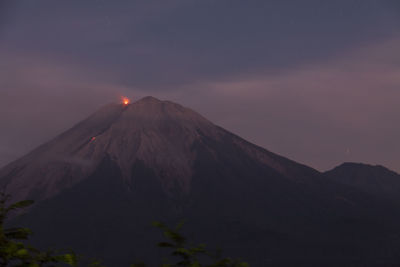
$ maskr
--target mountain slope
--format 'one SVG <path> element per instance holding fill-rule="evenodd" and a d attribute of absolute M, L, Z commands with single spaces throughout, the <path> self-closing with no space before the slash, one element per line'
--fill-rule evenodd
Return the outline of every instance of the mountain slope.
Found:
<path fill-rule="evenodd" d="M 34 230 L 37 238 L 33 241 L 42 246 L 71 247 L 84 254 L 103 258 L 112 266 L 126 266 L 135 259 L 156 262 L 161 252 L 154 247 L 159 235 L 149 225 L 152 220 L 160 220 L 173 224 L 185 218 L 187 235 L 200 243 L 205 241 L 212 247 L 222 246 L 230 255 L 242 257 L 255 266 L 278 265 L 339 265 L 362 266 L 379 262 L 394 263 L 398 239 L 393 239 L 399 221 L 397 208 L 389 202 L 350 186 L 327 179 L 315 170 L 260 148 L 213 124 L 195 112 L 177 104 L 147 97 L 129 105 L 108 105 L 63 134 L 0 171 L 0 182 L 10 193 L 19 198 L 33 198 L 40 201 L 30 212 L 17 220 Z"/>

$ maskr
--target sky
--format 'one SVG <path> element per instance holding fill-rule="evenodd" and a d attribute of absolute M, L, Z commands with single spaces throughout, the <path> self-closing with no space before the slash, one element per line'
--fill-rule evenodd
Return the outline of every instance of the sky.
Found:
<path fill-rule="evenodd" d="M 0 167 L 5 165 L 66 130 L 104 105 L 118 100 L 123 94 L 135 100 L 148 95 L 164 100 L 171 100 L 196 110 L 213 122 L 264 148 L 322 171 L 330 169 L 344 162 L 358 162 L 383 165 L 400 173 L 400 125 L 398 118 L 400 111 L 400 0 L 338 0 L 332 1 L 310 0 L 125 0 L 34 0 L 0 0 Z"/>

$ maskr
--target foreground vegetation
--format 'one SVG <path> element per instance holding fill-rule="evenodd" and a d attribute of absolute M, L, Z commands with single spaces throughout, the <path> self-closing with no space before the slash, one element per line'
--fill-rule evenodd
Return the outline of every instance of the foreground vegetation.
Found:
<path fill-rule="evenodd" d="M 17 214 L 22 210 L 33 204 L 33 201 L 27 200 L 9 204 L 10 196 L 2 193 L 0 195 L 0 267 L 45 267 L 68 266 L 75 266 L 106 267 L 99 261 L 92 260 L 88 265 L 82 263 L 85 261 L 83 256 L 78 255 L 72 251 L 48 250 L 41 250 L 29 245 L 29 237 L 32 233 L 30 229 L 19 227 L 5 229 L 5 223 L 7 219 L 12 213 Z M 171 251 L 171 259 L 165 259 L 161 267 L 173 267 L 177 266 L 190 267 L 249 267 L 247 263 L 229 258 L 221 258 L 220 253 L 208 251 L 204 245 L 193 246 L 189 244 L 184 236 L 180 233 L 183 223 L 172 229 L 159 222 L 154 222 L 153 225 L 161 230 L 167 241 L 158 243 L 158 246 L 167 249 Z M 129 267 L 143 267 L 148 266 L 144 263 L 135 263 Z"/>

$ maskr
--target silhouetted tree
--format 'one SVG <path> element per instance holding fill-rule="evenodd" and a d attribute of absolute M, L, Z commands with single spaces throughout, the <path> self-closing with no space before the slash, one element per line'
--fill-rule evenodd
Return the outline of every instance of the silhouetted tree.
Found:
<path fill-rule="evenodd" d="M 0 192 L 0 267 L 45 267 L 70 266 L 78 266 L 78 258 L 74 252 L 62 253 L 52 250 L 43 251 L 27 244 L 28 238 L 32 233 L 30 229 L 19 227 L 5 229 L 5 222 L 12 212 L 18 213 L 21 210 L 28 207 L 34 203 L 30 200 L 19 201 L 15 203 L 9 204 L 10 196 Z M 157 246 L 171 250 L 171 255 L 175 258 L 174 263 L 169 263 L 167 259 L 160 267 L 248 267 L 248 264 L 239 260 L 234 260 L 230 258 L 221 258 L 219 251 L 214 253 L 207 251 L 205 245 L 192 246 L 188 244 L 185 237 L 180 233 L 183 223 L 172 229 L 159 222 L 154 222 L 153 225 L 163 231 L 163 235 L 167 238 L 167 242 L 159 242 Z M 96 260 L 90 260 L 89 267 L 104 267 L 100 261 Z M 148 265 L 143 263 L 131 264 L 131 267 L 144 267 Z"/>
<path fill-rule="evenodd" d="M 43 251 L 26 244 L 26 241 L 31 233 L 30 229 L 19 227 L 5 229 L 4 225 L 6 220 L 12 212 L 17 212 L 22 209 L 26 208 L 33 204 L 33 201 L 27 200 L 14 203 L 8 205 L 8 203 L 10 196 L 0 192 L 0 267 L 34 267 L 57 266 L 66 266 L 64 265 L 76 266 L 77 262 L 76 257 L 74 253 L 59 253 L 53 250 Z"/>
<path fill-rule="evenodd" d="M 174 229 L 172 229 L 159 222 L 154 222 L 153 225 L 161 229 L 165 238 L 167 238 L 167 242 L 162 242 L 158 243 L 158 247 L 166 248 L 171 250 L 171 256 L 177 259 L 172 263 L 168 263 L 168 259 L 160 266 L 165 267 L 182 267 L 180 266 L 189 267 L 249 267 L 248 263 L 228 258 L 221 258 L 221 251 L 209 252 L 204 244 L 193 246 L 187 243 L 186 238 L 180 233 L 183 223 L 178 224 Z M 145 267 L 146 265 L 142 263 L 130 265 L 133 267 Z"/>

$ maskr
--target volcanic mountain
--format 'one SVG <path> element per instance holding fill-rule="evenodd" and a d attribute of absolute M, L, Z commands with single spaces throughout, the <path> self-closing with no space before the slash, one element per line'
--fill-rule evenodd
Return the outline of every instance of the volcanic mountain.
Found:
<path fill-rule="evenodd" d="M 171 225 L 184 219 L 186 223 L 186 234 L 198 243 L 206 242 L 210 247 L 222 247 L 226 253 L 246 260 L 254 266 L 289 266 L 298 265 L 351 266 L 380 263 L 397 263 L 398 231 L 399 213 L 396 204 L 353 186 L 329 178 L 315 170 L 270 152 L 252 144 L 212 123 L 197 113 L 172 102 L 147 97 L 128 105 L 113 104 L 106 106 L 61 135 L 0 170 L 0 184 L 16 199 L 34 199 L 38 203 L 25 215 L 15 220 L 35 230 L 34 242 L 40 246 L 48 246 L 72 248 L 81 253 L 102 258 L 112 266 L 125 266 L 138 259 L 156 264 L 163 257 L 155 246 L 160 234 L 149 225 L 155 219 Z"/>
<path fill-rule="evenodd" d="M 195 147 L 201 147 L 203 153 L 208 153 L 216 159 L 216 146 L 223 146 L 227 141 L 232 149 L 236 149 L 251 159 L 255 159 L 275 172 L 289 179 L 296 176 L 296 180 L 307 179 L 316 175 L 316 171 L 254 146 L 213 124 L 195 112 L 174 103 L 166 101 L 162 102 L 152 97 L 147 97 L 135 103 L 128 105 L 113 104 L 106 106 L 68 131 L 19 160 L 9 165 L 1 171 L 2 184 L 18 198 L 32 198 L 40 200 L 54 196 L 59 192 L 80 182 L 97 169 L 102 161 L 107 158 L 117 165 L 128 189 L 133 189 L 135 180 L 132 174 L 132 166 L 139 162 L 155 171 L 160 183 L 165 193 L 171 193 L 173 189 L 183 193 L 189 193 L 193 176 L 193 167 L 199 152 Z M 299 173 L 304 173 L 304 177 L 299 177 Z"/>

